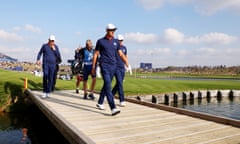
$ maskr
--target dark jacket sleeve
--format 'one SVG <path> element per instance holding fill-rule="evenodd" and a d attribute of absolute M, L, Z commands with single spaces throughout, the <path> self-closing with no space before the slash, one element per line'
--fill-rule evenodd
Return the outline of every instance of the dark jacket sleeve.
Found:
<path fill-rule="evenodd" d="M 60 52 L 58 47 L 56 45 L 55 57 L 56 55 L 56 63 L 59 64 L 63 61 L 62 60 Z"/>
<path fill-rule="evenodd" d="M 44 45 L 42 45 L 42 46 L 39 52 L 38 51 L 37 60 L 41 60 L 40 59 L 43 53 Z"/>

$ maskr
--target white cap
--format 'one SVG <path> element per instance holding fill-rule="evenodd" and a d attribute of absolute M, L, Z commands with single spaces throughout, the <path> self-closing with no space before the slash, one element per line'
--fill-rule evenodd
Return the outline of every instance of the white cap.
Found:
<path fill-rule="evenodd" d="M 119 34 L 118 37 L 119 42 L 120 40 L 124 40 L 124 39 L 123 35 Z"/>
<path fill-rule="evenodd" d="M 54 35 L 50 35 L 49 40 L 51 40 L 55 41 L 55 36 Z"/>
<path fill-rule="evenodd" d="M 117 29 L 115 25 L 113 24 L 108 24 L 106 28 L 106 30 L 116 30 Z"/>

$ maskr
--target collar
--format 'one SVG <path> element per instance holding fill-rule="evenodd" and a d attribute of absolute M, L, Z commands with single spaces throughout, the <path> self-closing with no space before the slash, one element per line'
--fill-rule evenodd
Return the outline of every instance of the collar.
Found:
<path fill-rule="evenodd" d="M 105 38 L 109 40 L 111 40 L 115 37 L 108 36 L 110 35 L 105 35 Z"/>

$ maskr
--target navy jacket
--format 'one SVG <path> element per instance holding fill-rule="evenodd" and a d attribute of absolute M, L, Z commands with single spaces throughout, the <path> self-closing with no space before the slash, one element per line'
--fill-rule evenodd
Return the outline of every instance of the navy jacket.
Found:
<path fill-rule="evenodd" d="M 42 62 L 42 64 L 58 64 L 62 62 L 61 56 L 57 45 L 55 45 L 55 50 L 52 50 L 48 44 L 43 44 L 37 56 L 37 60 L 40 60 L 41 56 L 42 55 L 43 55 Z"/>

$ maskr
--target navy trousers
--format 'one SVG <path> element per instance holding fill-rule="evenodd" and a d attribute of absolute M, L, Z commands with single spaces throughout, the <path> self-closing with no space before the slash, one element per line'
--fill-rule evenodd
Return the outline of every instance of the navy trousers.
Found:
<path fill-rule="evenodd" d="M 55 76 L 56 64 L 43 64 L 43 92 L 48 93 L 50 93 L 52 90 L 54 83 Z"/>
<path fill-rule="evenodd" d="M 123 102 L 124 100 L 124 95 L 123 86 L 123 82 L 125 74 L 125 68 L 117 68 L 116 72 L 115 73 L 116 83 L 112 90 L 113 96 L 118 92 L 120 102 Z"/>
<path fill-rule="evenodd" d="M 114 101 L 114 97 L 113 97 L 111 85 L 113 77 L 115 73 L 116 69 L 116 65 L 105 64 L 101 64 L 100 66 L 101 68 L 101 72 L 104 83 L 102 88 L 101 91 L 98 101 L 98 104 L 103 104 L 104 100 L 104 96 L 106 95 L 110 109 L 112 110 L 112 109 L 116 108 L 115 102 Z"/>

